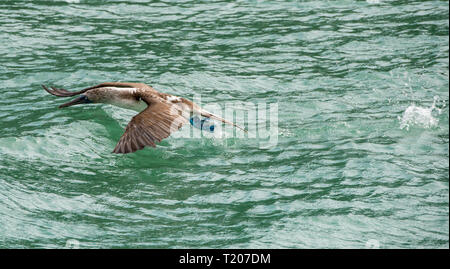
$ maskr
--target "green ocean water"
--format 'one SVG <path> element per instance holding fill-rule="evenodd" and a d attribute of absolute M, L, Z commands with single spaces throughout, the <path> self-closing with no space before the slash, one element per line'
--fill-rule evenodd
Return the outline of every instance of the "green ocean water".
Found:
<path fill-rule="evenodd" d="M 378 0 L 356 1 L 131 1 L 76 0 L 66 1 L 0 1 L 0 248 L 62 248 L 75 246 L 84 248 L 449 248 L 449 1 L 398 1 Z M 277 104 L 277 128 L 269 130 L 277 143 L 265 148 L 260 146 L 261 138 L 230 137 L 168 138 L 158 146 L 127 155 L 116 155 L 111 153 L 134 112 L 105 105 L 87 105 L 61 109 L 56 107 L 67 100 L 48 95 L 39 85 L 44 84 L 76 90 L 106 81 L 127 81 L 144 82 L 163 92 L 191 98 L 199 94 L 203 103 L 223 107 L 226 103 Z M 185 126 L 181 133 L 191 132 L 190 126 Z"/>

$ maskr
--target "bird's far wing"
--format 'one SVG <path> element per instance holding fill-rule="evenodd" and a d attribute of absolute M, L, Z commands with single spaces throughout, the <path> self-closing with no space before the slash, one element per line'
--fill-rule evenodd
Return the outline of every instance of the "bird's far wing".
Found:
<path fill-rule="evenodd" d="M 138 88 L 148 87 L 148 86 L 142 83 L 117 82 L 105 82 L 107 83 L 103 83 L 90 87 L 77 91 L 72 92 L 62 88 L 49 87 L 52 89 L 50 89 L 44 85 L 41 85 L 47 92 L 53 95 L 60 97 L 68 97 L 73 96 L 84 93 L 85 92 L 92 89 L 103 87 L 127 87 Z"/>
<path fill-rule="evenodd" d="M 176 106 L 160 102 L 152 102 L 154 103 L 146 102 L 150 105 L 144 110 L 132 118 L 132 119 L 128 124 L 124 133 L 112 153 L 130 153 L 142 149 L 146 146 L 156 147 L 156 142 L 159 142 L 163 139 L 168 137 L 171 133 L 179 129 L 184 124 L 189 121 L 180 115 L 180 111 Z"/>
<path fill-rule="evenodd" d="M 77 95 L 85 92 L 90 89 L 89 88 L 78 91 L 72 92 L 65 89 L 60 88 L 50 87 L 52 89 L 50 89 L 44 85 L 40 85 L 44 88 L 44 90 L 51 94 L 55 96 L 62 97 L 68 97 Z"/>

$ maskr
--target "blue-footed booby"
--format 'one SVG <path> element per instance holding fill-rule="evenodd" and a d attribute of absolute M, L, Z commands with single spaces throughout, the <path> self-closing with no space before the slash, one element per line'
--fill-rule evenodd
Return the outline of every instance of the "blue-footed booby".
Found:
<path fill-rule="evenodd" d="M 109 104 L 139 112 L 138 114 L 133 117 L 126 127 L 125 131 L 113 151 L 113 153 L 130 153 L 142 149 L 146 146 L 156 147 L 156 143 L 167 137 L 173 132 L 181 128 L 184 124 L 189 122 L 193 115 L 198 115 L 220 121 L 234 126 L 245 131 L 243 128 L 203 109 L 198 105 L 187 99 L 169 94 L 159 92 L 150 86 L 143 83 L 113 82 L 107 82 L 73 92 L 60 88 L 42 86 L 48 93 L 60 97 L 69 97 L 79 95 L 76 99 L 58 106 L 61 108 L 80 104 L 97 103 Z"/>

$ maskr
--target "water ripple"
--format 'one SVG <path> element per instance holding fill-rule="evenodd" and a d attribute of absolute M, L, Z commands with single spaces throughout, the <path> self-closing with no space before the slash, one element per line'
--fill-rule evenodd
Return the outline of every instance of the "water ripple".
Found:
<path fill-rule="evenodd" d="M 0 107 L 0 248 L 62 248 L 70 238 L 78 240 L 81 248 L 238 248 L 364 248 L 369 240 L 378 239 L 381 248 L 448 248 L 448 114 L 448 5 L 441 1 L 252 1 L 157 1 L 65 1 L 0 1 L 0 77 L 2 81 Z M 126 156 L 110 154 L 133 112 L 104 106 L 89 106 L 65 110 L 56 109 L 61 101 L 45 93 L 39 85 L 48 84 L 78 89 L 101 81 L 143 81 L 162 91 L 188 97 L 201 93 L 203 104 L 221 104 L 227 101 L 279 104 L 278 144 L 270 149 L 260 149 L 256 140 L 203 138 L 193 139 L 169 138 L 158 147 Z"/>

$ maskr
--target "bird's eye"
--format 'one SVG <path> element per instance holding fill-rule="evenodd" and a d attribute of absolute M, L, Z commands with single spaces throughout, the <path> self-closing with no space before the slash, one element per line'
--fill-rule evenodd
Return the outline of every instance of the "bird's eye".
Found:
<path fill-rule="evenodd" d="M 80 100 L 81 100 L 87 103 L 91 103 L 92 101 L 88 99 L 89 98 L 85 95 L 80 95 Z"/>

